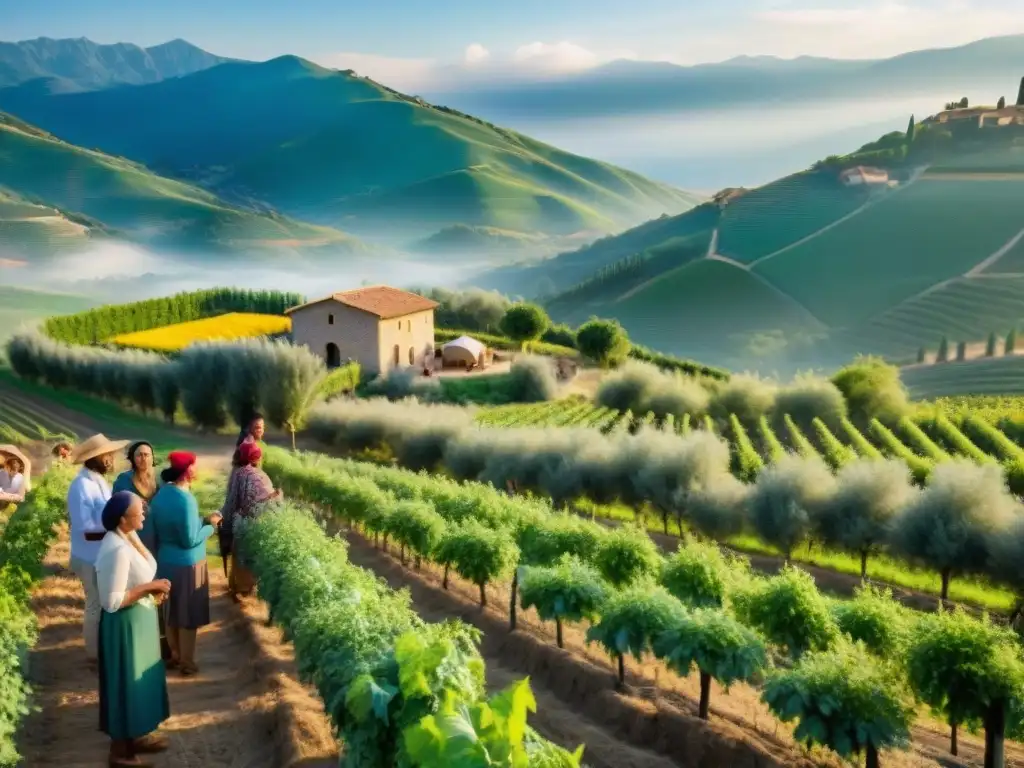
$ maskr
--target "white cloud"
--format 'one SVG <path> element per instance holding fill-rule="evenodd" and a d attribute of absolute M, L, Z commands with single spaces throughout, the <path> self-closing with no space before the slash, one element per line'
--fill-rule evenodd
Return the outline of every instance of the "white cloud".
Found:
<path fill-rule="evenodd" d="M 486 61 L 490 56 L 489 50 L 479 43 L 472 43 L 465 49 L 464 60 L 466 64 L 472 66 Z"/>
<path fill-rule="evenodd" d="M 533 69 L 548 72 L 564 72 L 584 70 L 600 64 L 602 60 L 597 54 L 579 45 L 566 41 L 551 44 L 538 41 L 521 46 L 513 52 L 512 62 Z"/>

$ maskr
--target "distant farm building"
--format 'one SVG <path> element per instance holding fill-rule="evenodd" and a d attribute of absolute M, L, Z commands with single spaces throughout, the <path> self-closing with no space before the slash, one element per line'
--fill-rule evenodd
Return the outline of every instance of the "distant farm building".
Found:
<path fill-rule="evenodd" d="M 442 363 L 444 367 L 485 368 L 490 365 L 492 358 L 491 352 L 482 342 L 469 336 L 463 335 L 445 344 L 442 348 Z"/>
<path fill-rule="evenodd" d="M 420 295 L 383 285 L 378 285 L 333 294 L 287 310 L 292 322 L 292 339 L 295 344 L 304 345 L 323 358 L 328 367 L 333 368 L 348 360 L 358 361 L 363 371 L 373 374 L 385 374 L 397 368 L 413 367 L 422 368 L 432 365 L 434 350 L 434 313 L 437 303 Z"/>
<path fill-rule="evenodd" d="M 1024 125 L 1024 107 L 1013 106 L 1009 106 L 1002 109 L 987 110 L 978 117 L 980 127 L 1000 127 L 1012 125 Z"/>
<path fill-rule="evenodd" d="M 889 174 L 886 170 L 875 168 L 860 166 L 842 171 L 839 176 L 841 182 L 847 186 L 876 185 L 888 185 L 889 181 Z"/>
<path fill-rule="evenodd" d="M 716 193 L 711 200 L 722 210 L 730 203 L 746 194 L 750 190 L 742 188 L 726 188 Z"/>

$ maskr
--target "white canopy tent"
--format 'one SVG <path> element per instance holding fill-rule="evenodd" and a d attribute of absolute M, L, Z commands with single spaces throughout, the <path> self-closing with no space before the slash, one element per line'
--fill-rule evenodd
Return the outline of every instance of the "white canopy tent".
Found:
<path fill-rule="evenodd" d="M 485 354 L 486 348 L 484 344 L 473 338 L 465 335 L 445 344 L 442 348 L 442 360 L 445 365 L 468 365 L 485 363 Z"/>

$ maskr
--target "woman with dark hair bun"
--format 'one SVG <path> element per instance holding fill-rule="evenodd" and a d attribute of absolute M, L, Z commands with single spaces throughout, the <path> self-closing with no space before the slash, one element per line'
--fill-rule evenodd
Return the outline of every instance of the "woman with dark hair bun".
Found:
<path fill-rule="evenodd" d="M 194 675 L 198 670 L 194 660 L 197 630 L 210 623 L 208 570 L 206 555 L 206 542 L 220 524 L 221 516 L 218 512 L 205 521 L 200 518 L 198 503 L 189 489 L 196 473 L 196 455 L 183 451 L 174 451 L 167 456 L 170 466 L 162 471 L 163 484 L 150 504 L 150 516 L 157 547 L 156 557 L 159 575 L 170 580 L 172 590 L 166 617 L 166 631 L 172 657 L 166 662 L 169 668 L 177 667 L 183 676 Z"/>
<path fill-rule="evenodd" d="M 157 644 L 157 606 L 172 589 L 168 580 L 156 578 L 157 562 L 137 536 L 145 517 L 143 500 L 129 491 L 112 494 L 102 511 L 102 525 L 106 531 L 96 557 L 95 566 L 101 612 L 99 627 L 99 676 L 100 730 L 112 738 L 108 764 L 115 767 L 144 765 L 137 755 L 167 750 L 167 739 L 153 734 L 170 715 L 165 673 Z"/>

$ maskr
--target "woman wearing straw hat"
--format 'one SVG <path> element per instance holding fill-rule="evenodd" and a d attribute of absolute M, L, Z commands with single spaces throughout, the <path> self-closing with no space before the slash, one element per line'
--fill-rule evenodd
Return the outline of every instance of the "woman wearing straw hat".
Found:
<path fill-rule="evenodd" d="M 129 441 L 112 441 L 102 434 L 97 434 L 76 446 L 71 456 L 72 463 L 83 467 L 70 485 L 67 498 L 71 545 L 70 568 L 82 582 L 85 595 L 85 610 L 83 626 L 87 663 L 91 669 L 96 669 L 98 661 L 98 632 L 101 613 L 95 567 L 96 558 L 106 531 L 102 522 L 102 511 L 112 494 L 106 478 L 113 470 L 115 454 L 127 445 Z"/>
<path fill-rule="evenodd" d="M 8 504 L 16 504 L 24 501 L 25 494 L 30 490 L 31 461 L 14 445 L 0 445 L 0 511 Z"/>
<path fill-rule="evenodd" d="M 102 510 L 102 523 L 107 532 L 98 552 L 95 566 L 102 610 L 99 632 L 99 678 L 100 730 L 112 738 L 108 764 L 114 767 L 147 765 L 138 759 L 139 754 L 161 752 L 168 748 L 168 740 L 153 733 L 169 716 L 169 704 L 164 666 L 158 650 L 157 604 L 164 600 L 172 587 L 167 580 L 156 578 L 157 562 L 137 536 L 145 518 L 144 500 L 129 492 L 116 492 Z"/>
<path fill-rule="evenodd" d="M 208 569 L 206 555 L 206 542 L 223 519 L 217 512 L 206 521 L 201 520 L 197 501 L 189 489 L 195 476 L 197 457 L 192 452 L 174 451 L 168 455 L 169 467 L 160 474 L 164 483 L 150 504 L 150 520 L 158 547 L 156 555 L 159 577 L 168 579 L 172 586 L 167 614 L 165 618 L 167 638 L 172 655 L 167 665 L 172 668 L 177 667 L 183 676 L 191 676 L 199 670 L 194 660 L 197 630 L 210 623 Z"/>

